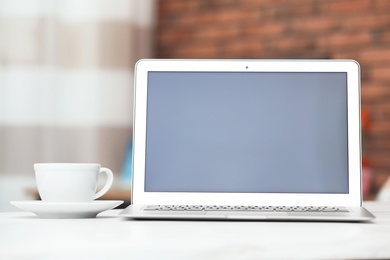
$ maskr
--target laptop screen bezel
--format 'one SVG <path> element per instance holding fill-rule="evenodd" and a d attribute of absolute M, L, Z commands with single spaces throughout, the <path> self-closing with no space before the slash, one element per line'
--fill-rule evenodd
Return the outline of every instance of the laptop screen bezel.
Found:
<path fill-rule="evenodd" d="M 140 60 L 135 66 L 134 94 L 133 143 L 133 165 L 132 194 L 131 198 L 132 204 L 171 204 L 176 205 L 180 204 L 195 205 L 270 205 L 301 206 L 311 205 L 326 206 L 332 205 L 339 206 L 361 206 L 362 202 L 361 185 L 361 143 L 360 110 L 360 68 L 358 62 L 351 60 L 162 60 Z M 195 192 L 145 192 L 146 135 L 148 75 L 149 71 L 206 72 L 347 72 L 347 104 L 348 126 L 348 173 L 349 193 L 345 194 L 281 193 L 217 193 Z"/>

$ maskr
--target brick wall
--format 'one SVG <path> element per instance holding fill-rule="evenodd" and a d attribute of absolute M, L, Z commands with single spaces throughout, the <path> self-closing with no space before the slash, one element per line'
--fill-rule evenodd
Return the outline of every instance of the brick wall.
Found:
<path fill-rule="evenodd" d="M 164 0 L 159 2 L 159 13 L 157 33 L 157 57 L 162 58 L 322 58 L 355 59 L 361 64 L 362 76 L 362 108 L 370 114 L 370 129 L 364 136 L 364 153 L 374 173 L 373 192 L 379 188 L 390 173 L 390 1 L 386 0 L 224 0 Z"/>

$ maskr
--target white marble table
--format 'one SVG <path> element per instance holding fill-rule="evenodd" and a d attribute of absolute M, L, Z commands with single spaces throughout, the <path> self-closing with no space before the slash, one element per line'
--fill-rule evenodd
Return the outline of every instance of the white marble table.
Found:
<path fill-rule="evenodd" d="M 0 259 L 141 259 L 301 259 L 359 259 L 390 258 L 390 204 L 382 204 L 369 202 L 364 205 L 378 217 L 372 223 L 271 222 L 242 222 L 206 221 L 144 221 L 126 220 L 116 217 L 120 210 L 113 210 L 104 212 L 92 219 L 41 219 L 29 212 L 0 213 Z"/>

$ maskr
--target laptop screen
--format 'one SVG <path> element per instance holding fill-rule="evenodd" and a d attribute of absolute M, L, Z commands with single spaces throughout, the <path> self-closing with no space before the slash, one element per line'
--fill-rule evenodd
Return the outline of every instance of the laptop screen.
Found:
<path fill-rule="evenodd" d="M 145 177 L 145 192 L 177 192 L 282 193 L 338 193 L 345 194 L 349 192 L 348 176 L 347 103 L 347 73 L 342 72 L 167 72 L 152 71 L 148 73 L 147 98 Z"/>

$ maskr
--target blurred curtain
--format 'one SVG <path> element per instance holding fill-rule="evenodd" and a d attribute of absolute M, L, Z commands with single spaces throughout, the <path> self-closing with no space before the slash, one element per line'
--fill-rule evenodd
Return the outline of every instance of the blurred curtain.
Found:
<path fill-rule="evenodd" d="M 0 0 L 0 175 L 29 175 L 33 173 L 32 165 L 36 162 L 97 162 L 112 169 L 116 174 L 121 171 L 127 145 L 131 138 L 132 127 L 133 70 L 136 60 L 152 56 L 153 39 L 152 41 L 155 0 Z"/>

